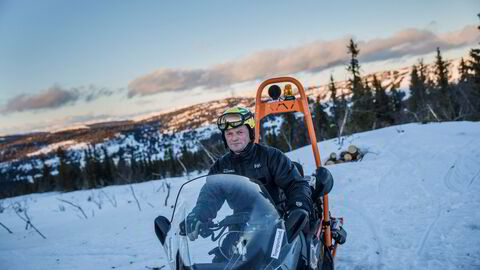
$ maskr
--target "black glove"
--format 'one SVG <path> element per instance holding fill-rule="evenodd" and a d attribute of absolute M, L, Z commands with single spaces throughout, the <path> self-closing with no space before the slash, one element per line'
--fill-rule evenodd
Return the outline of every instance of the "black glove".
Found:
<path fill-rule="evenodd" d="M 186 221 L 186 233 L 190 240 L 193 241 L 197 239 L 200 231 L 204 226 L 204 222 L 201 221 L 198 217 L 195 212 L 192 212 L 187 216 Z"/>
<path fill-rule="evenodd" d="M 308 222 L 309 218 L 309 214 L 305 209 L 301 208 L 294 208 L 288 211 L 287 217 L 285 221 L 285 227 L 287 235 L 287 239 L 289 243 L 300 233 Z"/>
<path fill-rule="evenodd" d="M 316 181 L 314 191 L 313 198 L 317 198 L 318 196 L 322 196 L 329 193 L 332 189 L 334 183 L 333 178 L 329 170 L 324 167 L 320 167 L 316 169 L 315 175 Z"/>

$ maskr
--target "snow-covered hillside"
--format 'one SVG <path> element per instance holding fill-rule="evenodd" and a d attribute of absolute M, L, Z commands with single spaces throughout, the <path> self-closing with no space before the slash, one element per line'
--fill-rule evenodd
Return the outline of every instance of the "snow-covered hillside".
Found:
<path fill-rule="evenodd" d="M 438 124 L 411 124 L 362 133 L 345 138 L 343 147 L 339 147 L 336 140 L 321 142 L 319 146 L 323 160 L 330 153 L 354 144 L 367 152 L 362 161 L 328 166 L 335 179 L 335 185 L 330 197 L 332 215 L 344 217 L 348 238 L 347 243 L 339 248 L 336 261 L 337 269 L 480 269 L 480 139 L 480 124 L 469 122 L 453 122 Z M 152 181 L 134 185 L 112 186 L 100 189 L 65 193 L 45 193 L 0 200 L 0 222 L 14 233 L 9 233 L 4 227 L 0 228 L 0 269 L 142 269 L 167 267 L 161 247 L 153 232 L 153 219 L 160 214 L 169 216 L 176 192 L 187 177 Z M 303 163 L 306 173 L 313 173 L 314 167 L 311 145 L 287 154 L 291 159 Z M 15 214 L 14 207 L 26 208 L 32 223 L 47 239 L 43 239 L 31 226 L 25 231 L 24 212 Z M 167 207 L 163 206 L 167 195 L 165 183 L 170 183 L 172 187 Z M 83 212 L 66 201 L 82 207 Z"/>

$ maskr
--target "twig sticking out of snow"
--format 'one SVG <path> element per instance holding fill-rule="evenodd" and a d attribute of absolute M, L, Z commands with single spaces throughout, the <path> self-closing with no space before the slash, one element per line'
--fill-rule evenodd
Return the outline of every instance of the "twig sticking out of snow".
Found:
<path fill-rule="evenodd" d="M 22 208 L 18 203 L 14 206 L 13 207 L 14 211 L 20 219 L 21 219 L 26 222 L 26 228 L 27 230 L 30 225 L 42 238 L 47 239 L 31 222 L 31 220 L 27 213 L 27 208 Z M 23 213 L 25 217 L 23 217 L 19 214 L 22 213 Z"/>
<path fill-rule="evenodd" d="M 95 195 L 93 191 L 92 190 L 91 196 L 88 197 L 87 201 L 93 202 L 101 211 L 103 202 L 100 197 L 101 196 L 97 195 L 98 199 L 98 201 L 96 197 L 95 199 Z"/>
<path fill-rule="evenodd" d="M 0 226 L 1 226 L 7 230 L 10 234 L 13 234 L 13 232 L 7 227 L 2 223 L 0 221 Z"/>
<path fill-rule="evenodd" d="M 188 171 L 186 167 L 179 157 L 177 155 L 176 159 L 180 164 L 185 172 L 188 180 L 190 180 L 189 172 Z"/>
<path fill-rule="evenodd" d="M 210 165 L 214 163 L 215 161 L 215 160 L 212 155 L 200 141 L 197 141 L 197 142 L 201 147 L 209 158 L 211 162 L 211 164 Z"/>
<path fill-rule="evenodd" d="M 115 198 L 115 194 L 114 196 L 113 194 L 111 199 L 110 197 L 105 191 L 101 190 L 101 194 L 102 192 L 108 200 L 112 205 L 113 206 L 116 208 L 117 206 L 117 202 Z"/>
<path fill-rule="evenodd" d="M 165 182 L 165 184 L 167 188 L 167 195 L 165 199 L 164 206 L 167 206 L 168 200 L 168 199 L 170 195 L 171 184 L 167 182 Z"/>
<path fill-rule="evenodd" d="M 132 185 L 130 185 L 130 188 L 134 198 L 136 201 L 137 205 L 139 209 L 139 211 L 142 211 L 138 200 L 136 196 Z"/>
<path fill-rule="evenodd" d="M 69 201 L 62 199 L 57 198 L 59 201 L 69 204 L 78 209 L 79 209 L 85 218 L 86 219 L 88 219 L 87 215 L 85 213 L 81 207 L 80 206 L 73 203 Z"/>
<path fill-rule="evenodd" d="M 431 104 L 427 104 L 427 107 L 432 114 L 435 118 L 437 121 L 437 122 L 441 122 L 440 121 L 438 117 L 434 111 L 433 110 L 431 106 L 429 105 Z"/>

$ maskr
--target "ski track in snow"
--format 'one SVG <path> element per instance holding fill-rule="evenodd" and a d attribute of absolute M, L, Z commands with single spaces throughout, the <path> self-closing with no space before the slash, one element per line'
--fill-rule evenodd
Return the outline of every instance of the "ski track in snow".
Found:
<path fill-rule="evenodd" d="M 438 222 L 440 218 L 441 214 L 441 210 L 439 207 L 437 214 L 435 218 L 424 233 L 424 234 L 416 251 L 417 257 L 416 255 L 416 260 L 412 263 L 411 268 L 412 269 L 413 269 L 417 262 L 420 257 L 421 257 L 423 249 L 425 248 L 425 244 L 430 234 L 435 226 Z"/>
<path fill-rule="evenodd" d="M 384 264 L 382 259 L 384 254 L 384 250 L 381 238 L 379 236 L 375 230 L 376 226 L 372 218 L 367 215 L 365 209 L 359 206 L 355 207 L 350 207 L 340 203 L 338 209 L 339 210 L 343 210 L 345 209 L 350 210 L 349 214 L 354 214 L 360 218 L 362 222 L 366 224 L 369 236 L 365 238 L 374 240 L 375 244 L 373 246 L 377 247 L 373 250 L 368 250 L 367 255 L 376 257 L 375 264 L 369 264 L 369 262 L 362 262 L 367 264 L 365 265 L 356 265 L 354 269 L 359 270 L 375 269 L 379 270 L 383 269 Z M 338 261 L 336 266 L 338 270 L 345 269 L 350 269 L 350 266 L 346 266 L 344 269 L 342 263 Z M 348 219 L 351 220 L 355 218 L 349 215 Z M 340 255 L 342 251 L 342 245 L 339 248 Z M 355 205 L 362 205 L 358 201 Z M 371 244 L 366 246 L 372 246 Z M 347 259 L 344 261 L 348 261 Z M 348 234 L 347 237 L 348 240 Z M 362 251 L 365 252 L 365 250 Z"/>
<path fill-rule="evenodd" d="M 471 145 L 474 140 L 472 140 L 465 145 L 465 149 L 469 152 L 463 152 L 459 154 L 457 158 L 449 169 L 447 173 L 444 178 L 444 182 L 446 187 L 452 191 L 460 193 L 466 192 L 480 174 L 480 169 L 478 169 L 480 162 L 480 149 L 476 148 L 472 149 L 468 149 L 467 145 Z M 465 172 L 471 172 L 474 171 L 473 176 L 465 175 Z"/>

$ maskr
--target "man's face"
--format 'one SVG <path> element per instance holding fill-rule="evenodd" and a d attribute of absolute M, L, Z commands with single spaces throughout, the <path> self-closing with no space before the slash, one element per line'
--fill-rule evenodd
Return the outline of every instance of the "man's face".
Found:
<path fill-rule="evenodd" d="M 243 150 L 244 150 L 250 140 L 249 133 L 248 129 L 246 125 L 242 125 L 242 126 L 236 128 L 232 128 L 225 131 L 225 136 L 229 149 L 235 153 L 238 154 Z"/>

